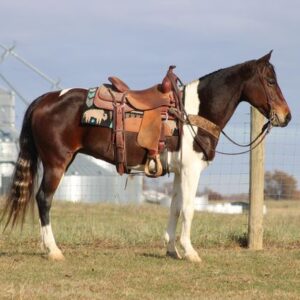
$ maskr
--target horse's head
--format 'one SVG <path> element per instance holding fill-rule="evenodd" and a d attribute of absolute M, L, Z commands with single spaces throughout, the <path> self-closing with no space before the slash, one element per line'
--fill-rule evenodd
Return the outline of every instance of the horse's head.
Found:
<path fill-rule="evenodd" d="M 273 126 L 285 127 L 291 119 L 291 113 L 278 84 L 276 74 L 273 66 L 270 62 L 272 51 L 270 53 L 255 61 L 251 62 L 252 75 L 246 82 L 243 89 L 243 98 L 256 108 L 267 118 L 268 118 Z"/>

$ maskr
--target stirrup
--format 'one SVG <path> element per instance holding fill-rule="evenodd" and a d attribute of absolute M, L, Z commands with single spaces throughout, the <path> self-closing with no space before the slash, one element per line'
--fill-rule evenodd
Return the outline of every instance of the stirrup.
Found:
<path fill-rule="evenodd" d="M 163 173 L 163 168 L 161 163 L 160 156 L 158 153 L 155 157 L 149 156 L 148 157 L 146 162 L 145 165 L 144 171 L 147 176 L 152 177 L 158 177 L 162 175 Z"/>

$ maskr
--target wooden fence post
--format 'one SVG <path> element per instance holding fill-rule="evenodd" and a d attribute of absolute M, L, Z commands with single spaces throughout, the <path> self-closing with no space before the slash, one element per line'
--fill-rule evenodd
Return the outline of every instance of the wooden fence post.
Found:
<path fill-rule="evenodd" d="M 264 145 L 263 141 L 259 146 L 254 149 L 250 154 L 250 189 L 249 202 L 250 206 L 249 208 L 248 231 L 248 245 L 249 249 L 255 250 L 259 250 L 263 248 L 263 216 L 264 194 L 264 151 L 265 153 Z M 258 136 L 261 130 L 264 123 L 264 117 L 258 110 L 251 106 L 251 140 Z"/>

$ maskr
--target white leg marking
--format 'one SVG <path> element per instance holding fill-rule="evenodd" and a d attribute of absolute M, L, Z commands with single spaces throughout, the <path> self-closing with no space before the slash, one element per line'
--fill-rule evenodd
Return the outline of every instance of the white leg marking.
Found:
<path fill-rule="evenodd" d="M 180 186 L 180 178 L 179 174 L 175 174 L 175 176 L 173 186 L 173 193 L 171 205 L 170 209 L 170 213 L 167 230 L 165 234 L 165 239 L 167 243 L 167 255 L 177 259 L 181 259 L 181 257 L 176 247 L 176 230 L 178 219 L 180 215 L 182 204 L 182 196 Z"/>
<path fill-rule="evenodd" d="M 70 89 L 65 89 L 61 90 L 61 91 L 59 95 L 59 97 L 65 94 L 73 88 L 68 88 Z"/>
<path fill-rule="evenodd" d="M 180 238 L 180 242 L 185 252 L 185 257 L 189 260 L 197 262 L 201 261 L 201 260 L 197 253 L 194 249 L 192 245 L 190 237 L 192 220 L 194 215 L 194 203 L 195 195 L 197 190 L 200 173 L 203 168 L 202 168 L 201 164 L 195 164 L 195 163 L 191 166 L 183 167 L 181 174 L 182 203 L 182 215 L 183 219 L 181 236 Z"/>
<path fill-rule="evenodd" d="M 55 260 L 60 260 L 64 259 L 64 257 L 61 251 L 57 246 L 53 235 L 51 224 L 44 226 L 41 227 L 41 233 L 42 243 L 45 248 L 49 251 L 49 258 Z"/>
<path fill-rule="evenodd" d="M 167 231 L 165 237 L 168 242 L 167 251 L 173 253 L 177 253 L 177 250 L 175 246 L 175 235 L 177 222 L 180 212 L 182 212 L 183 220 L 180 242 L 184 250 L 185 257 L 191 261 L 200 262 L 201 260 L 198 254 L 193 247 L 190 238 L 191 226 L 194 213 L 194 201 L 201 172 L 209 164 L 203 160 L 203 154 L 195 152 L 193 149 L 193 143 L 194 139 L 191 129 L 186 124 L 183 129 L 183 134 L 181 151 L 178 153 L 174 153 L 169 157 L 171 167 L 176 174 L 174 182 L 174 191 L 170 213 L 169 221 Z M 199 106 L 199 101 L 197 89 L 198 87 L 199 81 L 195 81 L 186 86 L 185 93 L 185 108 L 188 114 L 198 114 Z"/>

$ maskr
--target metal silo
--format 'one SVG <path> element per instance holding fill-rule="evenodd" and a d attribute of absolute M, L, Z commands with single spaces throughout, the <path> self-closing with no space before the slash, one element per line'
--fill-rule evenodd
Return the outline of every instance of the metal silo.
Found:
<path fill-rule="evenodd" d="M 15 128 L 15 97 L 13 92 L 12 91 L 8 91 L 2 88 L 0 88 L 0 128 Z"/>
<path fill-rule="evenodd" d="M 4 194 L 7 190 L 10 179 L 13 172 L 15 162 L 17 158 L 18 151 L 17 146 L 17 140 L 18 134 L 15 128 L 15 100 L 14 93 L 0 88 L 0 179 L 1 177 L 0 186 L 0 194 Z"/>

